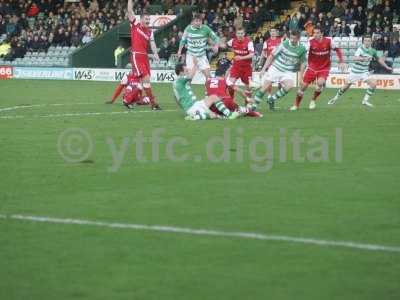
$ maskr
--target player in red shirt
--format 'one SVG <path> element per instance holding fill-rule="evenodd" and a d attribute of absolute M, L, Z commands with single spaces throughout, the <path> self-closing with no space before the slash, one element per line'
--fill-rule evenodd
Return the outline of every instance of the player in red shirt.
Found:
<path fill-rule="evenodd" d="M 236 81 L 239 79 L 243 82 L 246 88 L 245 94 L 246 92 L 247 97 L 251 97 L 251 91 L 249 83 L 249 80 L 252 76 L 252 59 L 254 55 L 254 46 L 253 42 L 250 37 L 245 35 L 245 31 L 242 27 L 236 29 L 236 37 L 227 42 L 228 47 L 232 48 L 234 53 L 233 64 L 231 68 L 229 76 L 227 80 L 228 87 L 229 93 L 233 99 L 234 95 Z"/>
<path fill-rule="evenodd" d="M 142 93 L 143 88 L 141 83 L 141 79 L 137 76 L 131 72 L 124 76 L 120 83 L 117 87 L 111 100 L 106 102 L 108 104 L 113 104 L 122 92 L 124 90 L 123 99 L 123 104 L 129 109 L 133 109 L 133 104 L 140 105 L 146 105 L 150 104 L 150 100 L 147 96 L 143 96 Z"/>
<path fill-rule="evenodd" d="M 128 0 L 128 4 L 127 8 L 128 12 L 128 17 L 131 24 L 131 49 L 132 55 L 131 60 L 133 73 L 140 77 L 143 85 L 144 90 L 151 102 L 152 110 L 159 110 L 161 109 L 155 100 L 151 87 L 150 80 L 150 65 L 148 55 L 149 43 L 155 59 L 159 62 L 159 58 L 153 32 L 149 27 L 150 23 L 150 16 L 146 14 L 142 14 L 138 23 L 133 10 L 133 5 L 132 0 Z"/>
<path fill-rule="evenodd" d="M 294 112 L 298 109 L 303 97 L 305 91 L 312 82 L 316 81 L 316 88 L 308 109 L 315 109 L 316 105 L 316 100 L 320 95 L 328 77 L 331 65 L 331 51 L 335 50 L 338 57 L 340 65 L 339 66 L 342 71 L 344 71 L 346 67 L 341 50 L 338 48 L 330 37 L 323 37 L 320 27 L 314 28 L 313 37 L 309 39 L 307 47 L 308 51 L 308 65 L 299 88 L 294 105 L 289 109 Z"/>
<path fill-rule="evenodd" d="M 270 38 L 265 41 L 264 41 L 262 54 L 265 59 L 267 59 L 277 47 L 281 44 L 282 40 L 282 38 L 278 36 L 278 30 L 275 28 L 271 28 L 270 31 Z M 267 91 L 270 96 L 272 92 L 272 82 L 271 85 L 267 87 Z"/>
<path fill-rule="evenodd" d="M 223 65 L 219 65 L 215 73 L 215 77 L 211 77 L 207 79 L 206 84 L 206 93 L 208 97 L 213 95 L 219 97 L 226 107 L 232 112 L 236 111 L 243 115 L 254 117 L 261 117 L 263 115 L 246 107 L 242 107 L 237 104 L 232 96 L 228 92 L 227 78 L 225 78 L 225 75 L 229 66 Z M 217 114 L 221 115 L 221 112 L 213 105 L 209 108 Z M 243 92 L 243 95 L 246 95 L 246 92 Z M 240 91 L 236 88 L 235 90 Z"/>

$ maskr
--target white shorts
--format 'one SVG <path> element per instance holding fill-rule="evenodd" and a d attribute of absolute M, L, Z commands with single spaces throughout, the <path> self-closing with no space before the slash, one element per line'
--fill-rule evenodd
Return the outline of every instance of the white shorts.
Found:
<path fill-rule="evenodd" d="M 198 114 L 201 114 L 210 113 L 210 109 L 207 106 L 204 100 L 199 100 L 201 101 L 196 101 L 186 112 L 187 115 L 194 116 Z"/>
<path fill-rule="evenodd" d="M 295 72 L 286 71 L 288 72 L 283 72 L 272 66 L 271 65 L 261 80 L 262 85 L 263 84 L 267 81 L 270 81 L 274 83 L 281 83 L 284 81 L 289 80 L 293 81 L 293 79 L 297 77 Z"/>
<path fill-rule="evenodd" d="M 210 65 L 208 60 L 206 56 L 204 55 L 205 56 L 197 57 L 197 68 L 201 71 L 205 70 L 210 69 Z M 189 69 L 193 69 L 194 66 L 193 57 L 191 54 L 187 53 L 186 56 L 186 65 Z"/>
<path fill-rule="evenodd" d="M 360 81 L 364 82 L 370 79 L 370 73 L 354 73 L 350 72 L 347 78 L 347 82 L 350 83 L 357 83 L 355 82 Z"/>

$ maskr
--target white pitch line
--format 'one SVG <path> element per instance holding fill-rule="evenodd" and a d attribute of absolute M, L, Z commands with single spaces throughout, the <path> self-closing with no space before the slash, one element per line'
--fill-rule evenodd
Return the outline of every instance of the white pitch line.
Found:
<path fill-rule="evenodd" d="M 351 241 L 343 241 L 325 240 L 310 238 L 305 238 L 277 235 L 272 235 L 260 233 L 223 231 L 219 230 L 198 229 L 178 227 L 155 225 L 134 224 L 126 223 L 113 223 L 100 221 L 96 221 L 76 219 L 72 219 L 56 218 L 44 216 L 34 216 L 14 214 L 8 216 L 0 215 L 3 218 L 18 220 L 37 222 L 59 224 L 68 224 L 123 229 L 127 229 L 145 231 L 176 233 L 191 235 L 227 237 L 245 239 L 279 241 L 331 247 L 340 247 L 372 251 L 393 252 L 400 253 L 400 247 L 396 246 L 387 246 L 375 244 L 371 244 L 359 243 Z"/>
<path fill-rule="evenodd" d="M 46 104 L 42 104 L 26 105 L 22 105 L 10 107 L 6 107 L 0 108 L 0 112 L 6 111 L 10 111 L 19 109 L 30 108 L 42 107 L 51 106 L 66 106 L 85 105 L 95 105 L 99 103 L 91 103 L 85 102 L 81 102 L 79 103 L 62 103 Z"/>
<path fill-rule="evenodd" d="M 4 116 L 0 116 L 0 119 L 7 119 L 28 118 L 57 118 L 70 117 L 91 116 L 109 115 L 124 114 L 128 114 L 147 113 L 151 113 L 154 111 L 149 110 L 147 111 L 133 111 L 111 112 L 97 112 L 75 113 L 62 113 L 58 114 L 38 115 L 24 115 Z M 176 112 L 179 110 L 162 110 L 162 112 Z"/>

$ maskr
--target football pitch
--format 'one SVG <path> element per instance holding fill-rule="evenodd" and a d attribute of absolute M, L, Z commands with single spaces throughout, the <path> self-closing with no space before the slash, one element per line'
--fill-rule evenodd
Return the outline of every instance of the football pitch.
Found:
<path fill-rule="evenodd" d="M 400 299 L 400 91 L 377 91 L 370 101 L 376 106 L 372 109 L 360 106 L 365 90 L 351 89 L 333 107 L 326 104 L 336 91 L 329 88 L 323 92 L 314 112 L 307 109 L 312 90 L 308 91 L 298 112 L 287 112 L 294 99 L 293 91 L 278 103 L 280 110 L 269 112 L 265 103 L 261 106 L 264 118 L 241 118 L 236 120 L 186 121 L 173 99 L 172 86 L 167 84 L 152 85 L 163 110 L 154 112 L 144 105 L 129 112 L 120 104 L 106 105 L 115 88 L 115 83 L 60 81 L 11 80 L 0 82 L 0 299 L 164 299 Z M 204 93 L 202 86 L 193 88 L 200 99 Z"/>

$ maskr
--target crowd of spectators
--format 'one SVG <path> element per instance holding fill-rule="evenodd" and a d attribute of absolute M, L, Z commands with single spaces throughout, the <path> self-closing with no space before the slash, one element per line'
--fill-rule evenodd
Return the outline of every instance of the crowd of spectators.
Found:
<path fill-rule="evenodd" d="M 75 0 L 30 0 L 26 1 L 22 0 L 0 0 L 0 37 L 2 37 L 2 42 L 10 45 L 10 50 L 5 57 L 11 60 L 23 56 L 28 51 L 45 51 L 51 46 L 73 46 L 78 47 L 88 43 L 102 33 L 110 29 L 125 20 L 126 10 L 126 1 L 86 0 L 77 1 Z M 148 1 L 135 1 L 138 14 L 142 9 L 149 5 Z"/>
<path fill-rule="evenodd" d="M 318 26 L 322 29 L 324 35 L 334 37 L 347 37 L 351 36 L 360 37 L 366 34 L 370 34 L 373 39 L 373 47 L 383 52 L 387 55 L 393 57 L 400 55 L 399 28 L 395 25 L 400 23 L 400 0 L 391 1 L 387 0 L 343 0 L 318 0 L 316 7 L 309 7 L 306 5 L 301 5 L 297 13 L 287 16 L 285 21 L 278 25 L 282 35 L 293 29 L 301 30 L 306 34 L 311 35 L 313 27 Z"/>

